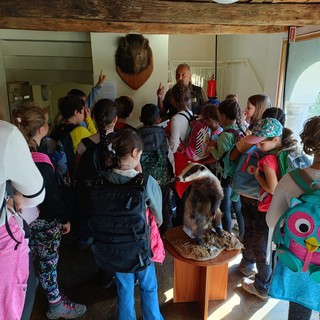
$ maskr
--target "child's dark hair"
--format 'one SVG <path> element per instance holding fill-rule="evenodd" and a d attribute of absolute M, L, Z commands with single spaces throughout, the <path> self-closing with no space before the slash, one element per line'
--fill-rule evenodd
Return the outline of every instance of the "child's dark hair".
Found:
<path fill-rule="evenodd" d="M 180 80 L 173 86 L 171 90 L 172 96 L 176 104 L 178 111 L 182 111 L 188 109 L 188 104 L 191 99 L 191 95 L 189 87 L 184 85 L 183 81 L 181 80 Z"/>
<path fill-rule="evenodd" d="M 144 125 L 145 126 L 151 126 L 156 125 L 160 118 L 160 111 L 158 107 L 154 104 L 145 104 L 141 109 L 141 121 Z"/>
<path fill-rule="evenodd" d="M 282 136 L 281 139 L 282 145 L 281 149 L 289 149 L 289 153 L 294 152 L 297 150 L 297 141 L 294 137 L 294 134 L 292 130 L 288 128 L 284 127 L 282 132 Z"/>
<path fill-rule="evenodd" d="M 201 111 L 201 115 L 203 120 L 210 120 L 210 119 L 218 121 L 219 120 L 218 115 L 218 105 L 207 103 L 207 105 L 206 103 Z"/>
<path fill-rule="evenodd" d="M 130 97 L 126 96 L 121 96 L 116 99 L 115 100 L 118 110 L 118 117 L 122 119 L 124 119 L 128 118 L 131 114 L 133 110 L 134 106 L 134 102 L 133 101 Z"/>
<path fill-rule="evenodd" d="M 131 153 L 134 149 L 138 149 L 139 151 L 143 151 L 143 142 L 141 138 L 137 132 L 131 129 L 122 129 L 116 133 L 112 141 L 112 148 L 115 154 L 113 155 L 110 153 L 106 154 L 106 158 L 105 162 L 107 167 L 120 168 L 121 166 L 121 159 Z"/>
<path fill-rule="evenodd" d="M 85 105 L 85 101 L 80 98 L 80 97 L 73 95 L 67 95 L 67 96 L 60 98 L 58 107 L 60 112 L 64 119 L 68 119 L 74 115 L 75 111 L 81 112 Z"/>
<path fill-rule="evenodd" d="M 232 120 L 236 120 L 236 123 L 240 131 L 245 135 L 246 135 L 245 131 L 243 130 L 241 121 L 242 117 L 242 113 L 239 105 L 237 101 L 230 99 L 222 101 L 219 105 L 218 108 L 220 114 L 225 114 L 228 119 Z"/>
<path fill-rule="evenodd" d="M 82 90 L 78 89 L 72 89 L 66 94 L 69 95 L 73 95 L 77 96 L 81 98 L 86 97 L 86 95 Z"/>
<path fill-rule="evenodd" d="M 230 93 L 232 94 L 228 94 L 225 98 L 225 100 L 233 100 L 238 101 L 238 97 L 237 94 Z"/>
<path fill-rule="evenodd" d="M 311 155 L 318 154 L 320 151 L 320 116 L 315 116 L 305 121 L 303 129 L 300 135 L 301 141 L 303 145 L 303 150 L 306 154 Z"/>
<path fill-rule="evenodd" d="M 285 125 L 286 117 L 286 116 L 283 110 L 279 108 L 275 107 L 272 107 L 265 110 L 262 116 L 262 119 L 269 118 L 273 118 L 278 120 L 283 126 Z"/>
<path fill-rule="evenodd" d="M 34 139 L 35 134 L 36 135 L 38 130 L 43 126 L 44 126 L 47 121 L 46 115 L 48 114 L 48 110 L 40 107 L 36 105 L 30 105 L 20 108 L 16 113 L 16 115 L 12 122 L 13 124 L 17 126 L 25 138 L 28 144 L 31 151 L 36 151 L 38 146 Z"/>
<path fill-rule="evenodd" d="M 114 119 L 117 115 L 117 107 L 115 103 L 109 99 L 100 99 L 94 106 L 92 111 L 93 115 L 98 131 L 100 135 L 100 140 L 104 145 L 107 149 L 111 141 L 107 141 L 106 130 L 106 126 L 110 125 L 113 121 Z"/>

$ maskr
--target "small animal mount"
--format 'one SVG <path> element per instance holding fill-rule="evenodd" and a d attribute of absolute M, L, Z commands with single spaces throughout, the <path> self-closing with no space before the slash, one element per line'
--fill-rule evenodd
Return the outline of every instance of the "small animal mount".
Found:
<path fill-rule="evenodd" d="M 204 231 L 213 225 L 219 235 L 223 234 L 220 227 L 222 214 L 219 208 L 221 202 L 223 198 L 223 190 L 218 179 L 208 168 L 201 164 L 195 163 L 190 163 L 182 172 L 179 176 L 176 177 L 176 180 L 182 182 L 191 182 L 190 191 L 186 199 L 184 213 L 184 226 L 191 231 L 197 243 L 203 246 L 204 242 Z"/>
<path fill-rule="evenodd" d="M 142 35 L 136 34 L 129 34 L 124 37 L 121 37 L 119 43 L 115 56 L 116 64 L 116 68 L 117 72 L 123 81 L 130 87 L 135 90 L 139 89 L 148 79 L 152 73 L 153 69 L 153 58 L 152 51 L 149 45 L 149 40 Z"/>

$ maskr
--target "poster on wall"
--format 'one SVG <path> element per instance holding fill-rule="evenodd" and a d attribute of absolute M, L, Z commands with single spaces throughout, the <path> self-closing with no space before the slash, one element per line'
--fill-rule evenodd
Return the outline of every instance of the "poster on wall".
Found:
<path fill-rule="evenodd" d="M 109 99 L 113 101 L 116 99 L 116 82 L 114 81 L 106 81 L 102 84 L 99 94 L 100 92 L 100 99 Z"/>

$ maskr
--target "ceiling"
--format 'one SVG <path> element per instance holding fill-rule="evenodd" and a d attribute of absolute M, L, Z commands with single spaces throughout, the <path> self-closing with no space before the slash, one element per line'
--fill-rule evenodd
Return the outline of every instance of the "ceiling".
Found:
<path fill-rule="evenodd" d="M 271 33 L 287 32 L 289 26 L 297 26 L 320 25 L 320 1 L 280 0 L 240 0 L 236 3 L 227 5 L 218 4 L 209 0 L 115 0 L 55 0 L 50 2 L 42 0 L 14 0 L 14 6 L 12 0 L 0 0 L 0 29 L 11 29 L 13 30 L 0 30 L 1 49 L 8 83 L 17 79 L 36 84 L 64 82 L 92 83 L 92 60 L 91 53 L 90 32 L 134 33 L 151 34 L 228 34 Z M 50 38 L 44 38 L 43 34 L 36 31 L 28 33 L 27 37 L 18 30 L 13 29 L 53 31 L 80 31 L 76 36 L 63 32 L 55 32 L 50 34 Z"/>
<path fill-rule="evenodd" d="M 135 33 L 152 34 L 228 34 L 251 33 L 269 33 L 286 31 L 289 26 L 297 26 L 320 25 L 320 1 L 308 0 L 240 0 L 234 4 L 224 5 L 218 4 L 209 0 L 184 0 L 180 1 L 168 0 L 73 0 L 66 1 L 62 0 L 47 1 L 41 0 L 15 0 L 13 5 L 12 0 L 0 0 L 0 28 L 36 30 L 73 31 Z"/>

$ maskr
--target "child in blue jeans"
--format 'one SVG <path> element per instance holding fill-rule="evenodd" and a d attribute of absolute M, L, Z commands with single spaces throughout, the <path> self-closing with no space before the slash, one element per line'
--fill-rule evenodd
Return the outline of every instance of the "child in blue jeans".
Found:
<path fill-rule="evenodd" d="M 134 296 L 134 289 L 136 280 L 138 280 L 138 284 L 141 296 L 141 302 L 142 318 L 148 320 L 163 320 L 160 310 L 158 300 L 158 286 L 154 262 L 151 262 L 151 264 L 143 270 L 135 273 L 124 273 L 116 272 L 116 282 L 118 297 L 117 320 L 135 320 L 136 317 L 134 305 L 135 301 Z M 134 169 L 139 163 L 143 148 L 143 143 L 138 133 L 130 129 L 121 129 L 115 136 L 112 141 L 112 148 L 116 154 L 106 154 L 107 160 L 111 160 L 114 169 L 105 173 L 108 181 L 115 184 L 124 184 L 140 173 Z M 156 180 L 149 175 L 146 186 L 146 209 L 149 208 L 150 212 L 154 218 L 159 227 L 162 223 L 162 197 L 161 190 Z M 159 261 L 157 255 L 162 253 L 153 251 L 153 261 Z M 162 241 L 159 236 L 157 241 Z"/>

